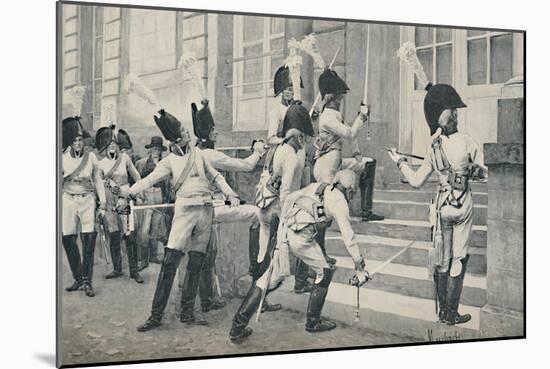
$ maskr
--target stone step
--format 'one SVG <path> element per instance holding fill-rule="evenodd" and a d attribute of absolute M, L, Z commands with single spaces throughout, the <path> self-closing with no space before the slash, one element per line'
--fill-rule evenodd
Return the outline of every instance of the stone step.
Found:
<path fill-rule="evenodd" d="M 412 241 L 410 240 L 376 236 L 372 235 L 356 234 L 356 239 L 365 256 L 370 259 L 384 261 L 397 253 L 403 247 L 409 245 Z M 395 263 L 412 266 L 425 267 L 428 259 L 428 250 L 432 247 L 430 242 L 424 241 L 417 241 L 407 250 L 395 259 Z M 485 275 L 487 270 L 486 251 L 485 247 L 469 247 L 470 257 L 467 268 L 470 273 Z M 326 237 L 326 249 L 329 254 L 335 256 L 349 256 L 339 232 L 334 232 L 328 231 Z"/>
<path fill-rule="evenodd" d="M 415 189 L 407 183 L 388 183 L 384 187 L 379 189 L 388 190 L 415 190 Z M 470 182 L 470 187 L 473 192 L 479 192 L 487 194 L 487 182 Z M 433 193 L 435 192 L 438 186 L 438 182 L 434 179 L 427 182 L 420 188 L 416 190 L 419 191 L 430 191 Z"/>
<path fill-rule="evenodd" d="M 388 292 L 397 293 L 404 296 L 416 297 L 433 300 L 435 295 L 433 279 L 428 276 L 426 267 L 409 266 L 395 263 L 390 263 L 377 273 L 372 275 L 372 279 L 364 287 L 368 289 L 382 290 Z M 482 308 L 487 303 L 486 290 L 486 278 L 483 276 L 466 273 L 461 298 L 461 302 L 468 305 Z M 338 268 L 333 278 L 333 282 L 347 284 L 349 280 L 354 274 L 354 263 L 350 256 L 345 257 L 336 257 Z M 366 259 L 367 270 L 374 271 L 384 261 L 372 260 Z"/>
<path fill-rule="evenodd" d="M 331 283 L 322 315 L 328 318 L 350 325 L 401 336 L 410 337 L 423 341 L 443 340 L 447 341 L 480 338 L 479 324 L 480 308 L 466 305 L 461 305 L 459 309 L 462 314 L 467 313 L 472 314 L 472 321 L 456 326 L 449 326 L 438 323 L 434 307 L 434 301 L 422 298 L 406 296 L 390 292 L 372 289 L 359 288 L 360 316 L 359 320 L 355 321 L 355 316 L 357 296 L 357 288 L 346 284 L 336 283 Z M 270 294 L 270 301 L 282 304 L 285 309 L 302 312 L 306 310 L 310 294 L 297 294 L 293 292 L 294 281 L 293 277 L 288 277 L 280 288 Z"/>
<path fill-rule="evenodd" d="M 396 218 L 408 220 L 425 220 L 429 219 L 429 203 L 425 202 L 394 200 L 387 200 L 375 199 L 373 202 L 373 207 L 376 211 L 375 212 L 388 218 Z M 474 224 L 479 225 L 487 225 L 487 205 L 474 205 L 474 210 L 473 214 L 474 218 Z"/>
<path fill-rule="evenodd" d="M 428 204 L 436 195 L 435 189 L 432 191 L 424 189 L 415 190 L 409 187 L 408 189 L 375 189 L 374 194 L 373 201 L 383 200 L 398 201 L 410 201 Z M 474 205 L 487 205 L 488 201 L 488 197 L 487 192 L 472 192 L 473 196 Z M 360 196 L 355 196 L 354 200 L 358 202 L 360 201 Z"/>
<path fill-rule="evenodd" d="M 360 218 L 351 217 L 351 221 L 353 229 L 356 233 L 361 234 L 373 235 L 385 237 L 409 239 L 416 241 L 429 241 L 431 237 L 430 225 L 428 221 L 409 220 L 387 218 L 382 221 L 363 222 Z M 482 225 L 474 225 L 469 240 L 469 245 L 476 247 L 486 247 L 487 241 L 487 227 Z M 338 226 L 334 221 L 329 229 L 332 231 L 338 231 Z"/>

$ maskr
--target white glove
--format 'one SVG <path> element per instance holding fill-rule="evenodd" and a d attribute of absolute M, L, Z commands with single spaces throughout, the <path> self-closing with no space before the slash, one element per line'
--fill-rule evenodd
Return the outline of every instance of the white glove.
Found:
<path fill-rule="evenodd" d="M 388 153 L 390 157 L 393 162 L 397 163 L 402 156 L 395 151 L 397 151 L 396 148 L 392 148 L 390 152 L 389 150 Z"/>
<path fill-rule="evenodd" d="M 369 118 L 370 114 L 370 107 L 369 105 L 361 104 L 360 107 L 360 112 L 361 118 L 365 121 Z"/>
<path fill-rule="evenodd" d="M 253 145 L 252 150 L 256 153 L 257 153 L 261 156 L 263 156 L 265 152 L 266 151 L 264 142 L 262 141 L 256 141 Z"/>

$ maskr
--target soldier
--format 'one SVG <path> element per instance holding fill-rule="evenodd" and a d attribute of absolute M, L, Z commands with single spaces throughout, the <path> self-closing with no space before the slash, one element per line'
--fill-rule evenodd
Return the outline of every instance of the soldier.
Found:
<path fill-rule="evenodd" d="M 129 267 L 130 277 L 138 283 L 144 282 L 138 271 L 138 250 L 135 231 L 133 214 L 129 215 L 118 214 L 115 208 L 119 193 L 129 189 L 129 176 L 136 182 L 141 178 L 130 157 L 125 153 L 121 152 L 121 148 L 131 148 L 132 144 L 129 135 L 123 130 L 115 131 L 115 125 L 99 128 L 96 134 L 96 143 L 99 154 L 104 156 L 98 163 L 103 172 L 106 192 L 108 209 L 106 213 L 106 218 L 110 235 L 110 248 L 113 265 L 113 271 L 105 276 L 106 279 L 118 278 L 123 275 L 122 270 L 121 239 L 124 239 L 126 247 Z"/>
<path fill-rule="evenodd" d="M 99 212 L 103 214 L 106 208 L 106 198 L 98 162 L 95 154 L 84 150 L 83 140 L 89 136 L 83 129 L 79 117 L 73 117 L 62 120 L 62 170 L 63 174 L 62 195 L 62 241 L 74 280 L 73 284 L 65 289 L 68 291 L 75 291 L 83 288 L 87 297 L 93 297 L 95 293 L 92 286 L 92 280 L 96 232 L 94 228 L 95 222 L 96 194 L 99 200 Z M 77 243 L 77 231 L 78 223 L 80 223 L 83 254 L 82 261 Z"/>
<path fill-rule="evenodd" d="M 196 105 L 192 103 L 192 112 L 194 132 L 198 140 L 197 145 L 205 159 L 217 170 L 227 172 L 248 172 L 253 171 L 265 152 L 263 141 L 255 141 L 252 146 L 252 154 L 244 159 L 230 157 L 222 152 L 215 149 L 215 144 L 217 140 L 217 133 L 214 120 L 208 105 L 208 100 L 204 100 L 202 109 L 198 110 Z M 219 223 L 244 222 L 251 223 L 251 233 L 257 232 L 259 225 L 259 209 L 252 205 L 242 205 L 237 207 L 223 206 L 214 208 L 214 228 L 209 243 L 203 268 L 201 274 L 201 279 L 199 291 L 202 312 L 224 308 L 226 301 L 213 299 L 213 274 L 215 270 L 215 261 L 218 249 Z M 214 187 L 214 198 L 226 200 L 225 196 Z M 249 249 L 254 246 L 249 244 Z"/>
<path fill-rule="evenodd" d="M 283 128 L 283 122 L 286 113 L 290 105 L 294 104 L 294 88 L 290 74 L 290 70 L 288 66 L 280 66 L 276 72 L 274 78 L 274 97 L 281 95 L 280 103 L 276 105 L 269 115 L 269 122 L 267 138 L 267 142 L 271 147 L 273 151 L 279 144 L 283 143 L 284 137 L 282 130 Z M 299 294 L 311 291 L 312 285 L 308 279 L 308 267 L 298 258 L 295 265 L 295 292 Z M 310 161 L 307 156 L 307 145 L 304 148 L 305 161 L 302 178 L 302 186 L 310 183 L 311 169 Z M 258 235 L 252 229 L 250 245 L 257 244 Z M 254 264 L 254 260 L 259 251 L 251 248 L 250 256 L 252 265 Z M 304 87 L 300 76 L 300 88 Z M 267 240 L 264 236 L 262 239 L 267 245 Z M 251 275 L 254 273 L 251 267 Z M 264 232 L 268 233 L 267 228 Z"/>
<path fill-rule="evenodd" d="M 287 243 L 290 250 L 314 270 L 316 274 L 315 283 L 309 299 L 307 310 L 305 328 L 307 332 L 313 333 L 332 330 L 337 324 L 327 319 L 321 319 L 321 313 L 332 277 L 336 267 L 328 262 L 315 238 L 315 234 L 322 228 L 326 228 L 329 221 L 335 220 L 342 234 L 345 245 L 355 264 L 356 275 L 355 280 L 358 285 L 364 284 L 369 277 L 368 273 L 365 268 L 365 261 L 361 253 L 349 220 L 349 209 L 348 204 L 356 188 L 356 176 L 353 171 L 346 169 L 336 173 L 331 184 L 324 182 L 312 184 L 287 196 L 282 213 L 282 225 L 280 233 L 283 237 L 282 243 Z M 267 285 L 268 291 L 275 288 L 279 282 L 275 276 L 265 273 L 260 279 L 257 285 L 252 287 L 233 320 L 233 324 L 230 334 L 231 341 L 239 342 L 252 333 L 252 329 L 246 327 L 261 300 L 262 292 L 261 284 Z"/>
<path fill-rule="evenodd" d="M 483 154 L 479 147 L 471 137 L 458 131 L 457 109 L 467 107 L 452 86 L 444 84 L 428 85 L 424 103 L 424 113 L 433 139 L 427 150 L 426 156 L 420 168 L 415 171 L 409 167 L 406 157 L 400 155 L 393 149 L 389 154 L 411 186 L 417 188 L 423 185 L 434 170 L 438 174 L 439 188 L 432 209 L 431 217 L 434 222 L 434 248 L 430 257 L 434 262 L 434 279 L 439 310 L 439 322 L 451 325 L 464 323 L 472 319 L 469 314 L 459 315 L 458 308 L 469 255 L 467 242 L 473 225 L 473 200 L 469 183 L 472 178 L 485 177 L 487 169 L 483 164 Z"/>
<path fill-rule="evenodd" d="M 167 214 L 159 210 L 153 209 L 145 209 L 140 216 L 140 238 L 143 242 L 141 256 L 142 262 L 141 269 L 147 267 L 150 262 L 158 264 L 163 262 L 158 256 L 158 242 L 166 239 L 167 230 L 165 224 Z M 136 162 L 136 167 L 141 177 L 144 178 L 151 173 L 162 158 L 162 153 L 167 151 L 167 147 L 163 145 L 163 138 L 158 136 L 153 136 L 150 143 L 144 146 L 148 151 L 148 155 Z M 161 181 L 143 192 L 144 198 L 144 204 L 151 205 L 162 204 L 167 196 L 168 188 L 166 181 Z"/>
<path fill-rule="evenodd" d="M 369 118 L 369 110 L 367 106 L 361 104 L 360 113 L 351 126 L 346 125 L 340 110 L 342 100 L 349 89 L 345 81 L 338 76 L 336 72 L 327 68 L 319 77 L 319 88 L 323 101 L 323 109 L 319 119 L 319 134 L 315 144 L 317 151 L 315 155 L 316 160 L 314 168 L 314 175 L 316 180 L 331 183 L 333 175 L 340 169 L 350 169 L 359 175 L 359 185 L 361 197 L 361 216 L 364 221 L 377 221 L 385 218 L 372 212 L 372 205 L 376 164 L 375 159 L 362 156 L 357 142 L 357 137 L 360 129 Z M 342 158 L 343 140 L 350 140 L 352 144 L 352 152 L 353 158 Z"/>
<path fill-rule="evenodd" d="M 288 107 L 294 103 L 294 88 L 291 81 L 289 68 L 286 66 L 280 66 L 276 72 L 274 78 L 274 97 L 281 95 L 280 103 L 272 110 L 269 116 L 269 122 L 267 138 L 267 143 L 272 146 L 275 146 L 283 142 L 282 125 Z M 303 88 L 302 81 L 300 77 L 300 88 Z"/>
<path fill-rule="evenodd" d="M 273 217 L 280 217 L 282 205 L 290 193 L 299 189 L 305 162 L 304 144 L 307 136 L 313 136 L 313 129 L 308 111 L 300 104 L 294 104 L 289 107 L 285 115 L 282 132 L 284 136 L 283 143 L 277 146 L 272 157 L 266 159 L 265 167 L 258 185 L 256 197 L 256 203 L 260 208 L 260 222 L 273 233 L 278 231 L 271 227 Z M 270 234 L 260 232 L 260 249 L 258 254 L 252 286 L 235 316 L 231 336 L 232 341 L 238 341 L 252 333 L 244 329 L 255 309 L 259 306 L 261 291 L 272 290 L 277 283 L 271 283 L 267 272 L 269 263 L 273 262 L 278 265 L 278 270 L 272 273 L 272 280 L 281 279 L 287 272 L 288 256 L 283 249 L 277 251 L 273 257 L 274 262 L 267 248 Z M 267 304 L 264 300 L 262 310 Z M 281 305 L 276 305 L 277 311 Z"/>
<path fill-rule="evenodd" d="M 211 184 L 215 184 L 229 200 L 232 206 L 238 206 L 240 202 L 238 195 L 230 188 L 223 177 L 204 158 L 200 150 L 190 147 L 190 135 L 178 119 L 163 110 L 159 110 L 160 117 L 154 116 L 155 122 L 166 140 L 171 141 L 171 153 L 159 162 L 153 171 L 146 177 L 135 184 L 126 192 L 122 191 L 118 207 L 127 208 L 127 198 L 131 198 L 163 179 L 169 176 L 173 179 L 172 191 L 175 196 L 175 205 L 173 221 L 153 300 L 151 315 L 144 324 L 138 327 L 138 331 L 145 332 L 160 326 L 163 313 L 168 301 L 177 268 L 184 253 L 188 253 L 187 272 L 183 284 L 181 321 L 190 324 L 204 325 L 208 323 L 201 316 L 195 316 L 193 311 L 206 251 L 212 228 L 213 213 Z"/>

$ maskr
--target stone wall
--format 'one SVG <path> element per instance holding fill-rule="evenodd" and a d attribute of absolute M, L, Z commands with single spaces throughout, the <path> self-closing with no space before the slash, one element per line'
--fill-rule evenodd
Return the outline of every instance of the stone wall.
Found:
<path fill-rule="evenodd" d="M 520 143 L 493 143 L 484 145 L 485 163 L 489 168 L 488 192 L 487 249 L 487 305 L 481 310 L 481 329 L 483 337 L 520 336 L 525 335 L 524 316 L 524 295 L 525 215 L 525 205 L 524 201 L 525 189 L 525 178 L 524 145 Z"/>

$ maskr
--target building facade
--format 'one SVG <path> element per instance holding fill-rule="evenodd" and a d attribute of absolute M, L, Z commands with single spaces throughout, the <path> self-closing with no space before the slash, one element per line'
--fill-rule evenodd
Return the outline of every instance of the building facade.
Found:
<path fill-rule="evenodd" d="M 371 140 L 359 139 L 364 154 L 380 159 L 381 167 L 388 163 L 383 146 L 396 146 L 402 151 L 423 155 L 430 136 L 424 118 L 422 102 L 425 92 L 418 84 L 412 71 L 400 62 L 395 52 L 406 41 L 414 41 L 429 81 L 453 84 L 469 106 L 459 111 L 459 129 L 473 136 L 481 144 L 498 142 L 498 100 L 507 97 L 522 98 L 522 88 L 523 74 L 523 33 L 504 32 L 318 20 L 303 18 L 264 17 L 180 11 L 68 5 L 62 6 L 63 53 L 63 88 L 68 89 L 76 85 L 83 85 L 87 87 L 81 114 L 88 129 L 95 131 L 100 126 L 114 123 L 132 133 L 138 153 L 151 135 L 158 134 L 152 119 L 155 109 L 138 97 L 126 94 L 123 90 L 124 79 L 130 73 L 135 73 L 153 90 L 164 107 L 191 128 L 190 103 L 200 101 L 200 95 L 189 77 L 176 66 L 183 53 L 193 52 L 197 58 L 206 90 L 220 133 L 219 147 L 237 147 L 249 145 L 251 139 L 265 137 L 269 112 L 277 101 L 273 96 L 273 75 L 287 54 L 287 41 L 293 37 L 300 41 L 305 35 L 315 32 L 323 58 L 328 65 L 335 56 L 334 68 L 348 83 L 351 90 L 344 102 L 344 116 L 351 121 L 366 93 L 372 111 L 370 131 Z M 317 93 L 318 70 L 309 56 L 304 56 L 302 100 L 309 106 Z M 385 181 L 391 181 L 396 171 L 381 171 Z M 367 42 L 368 48 L 368 85 L 365 90 L 365 75 L 367 67 Z"/>

